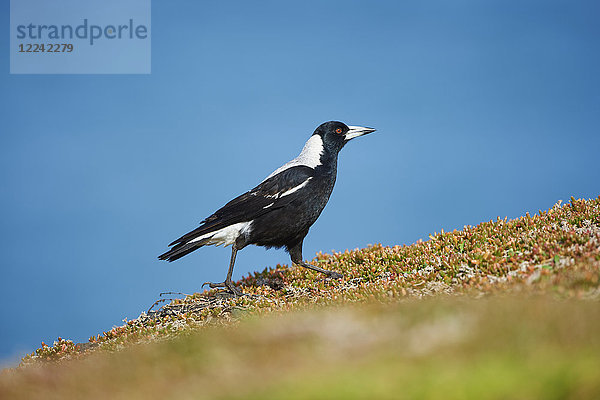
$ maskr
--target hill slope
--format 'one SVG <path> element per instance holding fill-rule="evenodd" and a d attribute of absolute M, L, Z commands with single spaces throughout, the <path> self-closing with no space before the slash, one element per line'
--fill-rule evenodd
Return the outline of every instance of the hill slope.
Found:
<path fill-rule="evenodd" d="M 236 299 L 213 291 L 196 294 L 170 303 L 78 345 L 62 338 L 24 358 L 20 369 L 4 372 L 0 378 L 0 398 L 162 398 L 170 396 L 180 398 L 279 398 L 286 397 L 337 398 L 461 397 L 506 398 L 552 397 L 592 397 L 600 395 L 600 307 L 600 197 L 593 200 L 578 200 L 514 220 L 499 219 L 457 231 L 430 235 L 430 240 L 407 246 L 380 246 L 332 254 L 318 254 L 314 261 L 344 274 L 344 280 L 332 281 L 306 270 L 281 266 L 244 278 L 239 282 L 247 296 Z"/>

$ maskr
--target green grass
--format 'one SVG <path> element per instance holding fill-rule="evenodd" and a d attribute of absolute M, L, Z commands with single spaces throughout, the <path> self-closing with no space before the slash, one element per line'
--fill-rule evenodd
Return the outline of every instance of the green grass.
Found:
<path fill-rule="evenodd" d="M 600 398 L 600 202 L 600 197 L 592 200 L 575 200 L 535 215 L 512 220 L 498 219 L 458 231 L 433 234 L 430 239 L 407 246 L 384 247 L 380 245 L 332 254 L 318 254 L 313 263 L 344 273 L 344 280 L 329 281 L 308 270 L 280 266 L 247 276 L 239 282 L 247 296 L 235 299 L 217 295 L 215 291 L 199 293 L 169 303 L 157 314 L 142 317 L 90 338 L 90 344 L 85 348 L 63 338 L 25 357 L 20 367 L 0 374 L 0 398 L 78 398 L 184 398 L 316 398 L 364 399 L 433 398 L 523 399 L 534 398 Z"/>

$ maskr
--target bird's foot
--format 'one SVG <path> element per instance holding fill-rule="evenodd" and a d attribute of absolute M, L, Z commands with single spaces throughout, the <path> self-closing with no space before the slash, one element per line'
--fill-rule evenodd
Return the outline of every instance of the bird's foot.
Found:
<path fill-rule="evenodd" d="M 303 262 L 296 261 L 296 262 L 292 261 L 296 264 L 305 268 L 322 273 L 323 274 L 328 278 L 335 279 L 339 279 L 343 278 L 343 275 L 337 272 L 333 271 L 326 270 L 316 266 Z"/>
<path fill-rule="evenodd" d="M 219 283 L 207 282 L 203 283 L 202 287 L 206 286 L 207 285 L 211 288 L 222 288 L 226 289 L 230 292 L 236 296 L 242 296 L 243 292 L 238 288 L 234 285 L 232 281 L 226 281 L 224 282 Z"/>
<path fill-rule="evenodd" d="M 343 275 L 337 272 L 333 271 L 325 271 L 325 273 L 328 278 L 335 279 L 339 279 L 343 278 Z"/>

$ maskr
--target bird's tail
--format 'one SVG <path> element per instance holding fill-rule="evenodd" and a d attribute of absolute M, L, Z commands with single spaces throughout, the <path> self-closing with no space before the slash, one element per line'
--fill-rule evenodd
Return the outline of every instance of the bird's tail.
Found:
<path fill-rule="evenodd" d="M 158 260 L 166 260 L 170 262 L 174 261 L 186 255 L 207 244 L 210 240 L 210 237 L 205 239 L 193 242 L 181 243 L 178 244 L 165 253 L 158 256 Z"/>

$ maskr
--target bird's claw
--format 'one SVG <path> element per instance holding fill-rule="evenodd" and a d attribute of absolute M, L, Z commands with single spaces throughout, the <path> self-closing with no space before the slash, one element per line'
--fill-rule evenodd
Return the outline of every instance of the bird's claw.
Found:
<path fill-rule="evenodd" d="M 211 288 L 222 288 L 226 289 L 230 292 L 236 296 L 242 296 L 243 294 L 244 293 L 231 282 L 224 282 L 218 283 L 208 282 L 204 282 L 201 287 L 203 287 L 207 285 Z"/>

